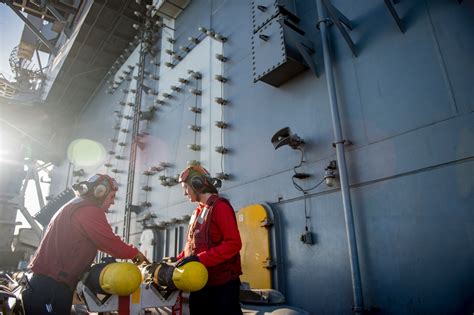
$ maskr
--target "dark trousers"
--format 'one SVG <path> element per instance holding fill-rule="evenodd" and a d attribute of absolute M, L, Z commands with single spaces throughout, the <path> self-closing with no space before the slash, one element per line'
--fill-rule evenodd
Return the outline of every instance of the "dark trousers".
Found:
<path fill-rule="evenodd" d="M 190 315 L 199 315 L 203 314 L 210 315 L 242 315 L 239 299 L 239 295 L 240 281 L 237 279 L 218 286 L 206 287 L 198 291 L 190 293 L 189 301 Z"/>
<path fill-rule="evenodd" d="M 56 281 L 49 277 L 37 274 L 34 274 L 30 280 L 28 286 L 22 293 L 23 304 L 26 315 L 68 315 L 71 313 L 71 309 L 73 296 L 73 291 L 66 284 Z"/>

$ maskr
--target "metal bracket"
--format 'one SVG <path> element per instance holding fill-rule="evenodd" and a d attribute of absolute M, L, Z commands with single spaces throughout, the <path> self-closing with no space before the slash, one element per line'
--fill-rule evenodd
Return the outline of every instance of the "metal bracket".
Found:
<path fill-rule="evenodd" d="M 335 7 L 331 3 L 329 0 L 321 0 L 326 9 L 330 17 L 330 19 L 336 26 L 346 42 L 351 50 L 354 56 L 357 57 L 357 54 L 355 46 L 350 36 L 347 32 L 343 25 L 343 24 L 350 30 L 354 29 L 349 19 L 344 15 Z M 323 21 L 318 21 L 318 25 Z"/>
<path fill-rule="evenodd" d="M 392 0 L 384 0 L 385 3 L 389 11 L 396 23 L 402 33 L 406 32 L 405 31 L 405 29 L 402 23 L 401 19 L 397 13 L 392 3 Z M 394 5 L 395 4 L 398 3 L 398 0 L 393 0 Z"/>
<path fill-rule="evenodd" d="M 332 145 L 335 148 L 337 144 L 350 145 L 354 144 L 349 140 L 344 140 L 344 139 L 342 140 L 337 142 L 333 142 Z"/>

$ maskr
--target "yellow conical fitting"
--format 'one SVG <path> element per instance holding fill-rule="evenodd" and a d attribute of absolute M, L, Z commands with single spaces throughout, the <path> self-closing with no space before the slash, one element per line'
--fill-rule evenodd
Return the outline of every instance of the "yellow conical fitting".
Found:
<path fill-rule="evenodd" d="M 179 290 L 191 292 L 200 290 L 206 285 L 208 278 L 208 273 L 206 267 L 200 262 L 193 261 L 174 269 L 172 279 L 174 284 Z"/>
<path fill-rule="evenodd" d="M 121 296 L 128 296 L 139 288 L 142 278 L 141 272 L 137 266 L 131 263 L 127 262 L 117 262 L 106 265 L 100 274 L 99 278 L 99 282 L 102 289 L 104 291 L 107 293 L 116 295 Z"/>

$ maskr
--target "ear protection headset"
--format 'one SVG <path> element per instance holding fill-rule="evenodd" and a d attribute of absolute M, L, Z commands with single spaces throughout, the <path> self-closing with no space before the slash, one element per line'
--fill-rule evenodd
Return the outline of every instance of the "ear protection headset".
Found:
<path fill-rule="evenodd" d="M 202 177 L 200 176 L 192 176 L 189 181 L 191 186 L 197 191 L 201 191 L 203 189 L 204 185 L 204 181 Z"/>
<path fill-rule="evenodd" d="M 210 174 L 203 168 L 197 165 L 195 165 L 187 168 L 181 173 L 179 178 L 179 182 L 185 182 L 189 184 L 193 189 L 196 193 L 201 193 L 205 186 L 212 186 Z"/>
<path fill-rule="evenodd" d="M 93 197 L 97 199 L 101 199 L 108 195 L 112 191 L 117 191 L 118 187 L 117 182 L 112 178 L 106 175 L 96 174 L 87 180 L 76 184 L 71 187 L 78 192 L 79 196 L 84 196 L 91 192 Z"/>

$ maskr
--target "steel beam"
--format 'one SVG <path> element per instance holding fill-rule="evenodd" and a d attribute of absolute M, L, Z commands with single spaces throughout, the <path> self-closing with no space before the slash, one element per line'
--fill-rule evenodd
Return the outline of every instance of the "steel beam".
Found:
<path fill-rule="evenodd" d="M 10 0 L 6 0 L 6 4 L 11 8 L 18 17 L 20 17 L 29 29 L 46 45 L 52 54 L 56 55 L 58 50 L 57 49 L 54 45 L 52 45 L 50 41 L 44 37 L 44 35 L 34 26 L 32 22 L 25 17 L 13 4 Z"/>

